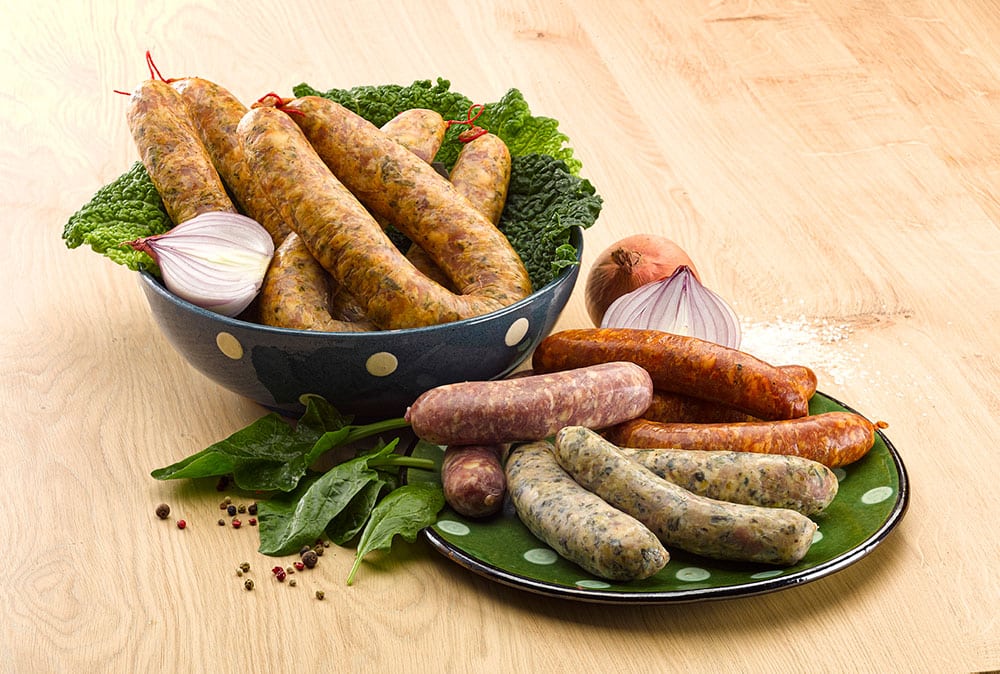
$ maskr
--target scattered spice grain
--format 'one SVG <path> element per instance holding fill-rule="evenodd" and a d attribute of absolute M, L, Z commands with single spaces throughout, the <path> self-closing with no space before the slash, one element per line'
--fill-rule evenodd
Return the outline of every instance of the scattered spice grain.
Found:
<path fill-rule="evenodd" d="M 159 519 L 165 519 L 169 516 L 170 512 L 170 508 L 168 504 L 164 503 L 161 503 L 155 507 L 155 513 Z"/>

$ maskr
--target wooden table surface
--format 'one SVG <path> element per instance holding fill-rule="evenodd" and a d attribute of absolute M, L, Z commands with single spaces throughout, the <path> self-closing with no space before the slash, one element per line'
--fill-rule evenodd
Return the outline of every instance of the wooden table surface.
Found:
<path fill-rule="evenodd" d="M 0 286 L 3 297 L 0 406 L 0 672 L 434 671 L 457 672 L 768 671 L 976 671 L 1000 668 L 1000 539 L 997 522 L 1000 306 L 1000 7 L 994 2 L 858 2 L 464 1 L 71 3 L 5 0 L 0 18 L 0 167 L 7 245 L 0 247 Z M 373 555 L 353 587 L 343 585 L 354 551 L 332 549 L 309 582 L 327 588 L 323 603 L 263 582 L 258 592 L 245 593 L 232 572 L 239 560 L 269 569 L 251 530 L 220 529 L 206 512 L 218 495 L 193 485 L 153 481 L 148 472 L 217 441 L 260 416 L 264 410 L 212 383 L 185 363 L 155 328 L 135 274 L 85 249 L 67 250 L 60 237 L 67 217 L 138 158 L 124 120 L 125 91 L 146 77 L 146 49 L 166 76 L 198 75 L 222 83 L 246 101 L 305 81 L 321 89 L 444 77 L 474 100 L 496 100 L 512 86 L 522 90 L 534 113 L 556 118 L 605 203 L 598 224 L 587 234 L 583 275 L 603 247 L 632 232 L 656 232 L 675 238 L 694 258 L 706 284 L 731 301 L 743 321 L 746 348 L 767 359 L 810 365 L 819 375 L 821 390 L 882 421 L 909 471 L 913 496 L 903 522 L 869 556 L 822 580 L 763 596 L 662 606 L 607 606 L 545 597 L 489 582 L 447 560 L 424 541 L 395 543 L 390 555 Z M 559 328 L 588 326 L 580 283 L 559 322 Z M 192 522 L 184 532 L 152 516 L 161 500 Z"/>

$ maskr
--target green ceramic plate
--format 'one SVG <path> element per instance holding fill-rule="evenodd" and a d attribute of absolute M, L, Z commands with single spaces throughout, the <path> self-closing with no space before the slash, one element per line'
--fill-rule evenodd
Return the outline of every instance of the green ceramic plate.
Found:
<path fill-rule="evenodd" d="M 721 562 L 673 550 L 668 565 L 652 578 L 625 583 L 611 583 L 593 576 L 558 555 L 528 531 L 515 514 L 508 498 L 502 513 L 486 521 L 466 519 L 446 507 L 436 523 L 422 532 L 431 545 L 452 561 L 484 577 L 506 585 L 546 595 L 594 602 L 644 604 L 677 603 L 749 596 L 785 589 L 823 578 L 853 564 L 870 553 L 900 523 L 909 502 L 909 485 L 904 465 L 890 441 L 879 431 L 872 449 L 862 460 L 835 471 L 839 479 L 839 493 L 823 513 L 813 517 L 819 528 L 809 552 L 797 565 L 781 568 L 745 563 Z M 819 392 L 810 403 L 811 413 L 853 409 Z M 440 461 L 443 449 L 419 442 L 412 454 Z M 410 480 L 433 479 L 428 471 L 413 471 Z"/>

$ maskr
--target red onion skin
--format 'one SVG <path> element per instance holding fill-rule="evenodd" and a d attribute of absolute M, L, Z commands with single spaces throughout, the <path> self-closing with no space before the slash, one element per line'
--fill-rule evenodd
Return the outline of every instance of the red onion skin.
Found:
<path fill-rule="evenodd" d="M 617 298 L 646 284 L 664 279 L 672 275 L 678 266 L 687 265 L 695 278 L 700 280 L 697 270 L 686 252 L 673 241 L 665 237 L 648 234 L 636 234 L 621 239 L 604 250 L 594 262 L 588 275 L 585 287 L 585 303 L 590 318 L 594 325 L 599 327 L 607 309 Z"/>

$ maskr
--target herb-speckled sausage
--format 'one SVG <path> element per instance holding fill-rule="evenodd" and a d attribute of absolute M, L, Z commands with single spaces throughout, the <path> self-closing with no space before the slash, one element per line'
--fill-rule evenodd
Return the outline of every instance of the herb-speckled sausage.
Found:
<path fill-rule="evenodd" d="M 744 352 L 700 339 L 653 330 L 615 328 L 568 329 L 551 334 L 539 344 L 533 355 L 532 367 L 538 371 L 547 372 L 589 365 L 599 362 L 626 360 L 637 363 L 649 371 L 656 388 L 665 391 L 685 394 L 727 405 L 762 419 L 789 419 L 807 415 L 809 398 L 799 384 L 795 382 L 779 367 L 773 366 Z"/>
<path fill-rule="evenodd" d="M 771 455 L 743 452 L 666 449 L 644 449 L 620 448 L 622 453 L 663 478 L 699 495 L 723 501 L 768 507 L 788 508 L 809 516 L 823 511 L 835 497 L 840 487 L 835 473 L 822 464 L 805 458 L 787 455 Z"/>
<path fill-rule="evenodd" d="M 127 112 L 127 121 L 142 162 L 159 194 L 171 220 L 175 226 L 204 212 L 237 212 L 189 116 L 185 103 L 175 89 L 165 82 L 151 79 L 143 82 L 132 92 Z"/>
<path fill-rule="evenodd" d="M 638 448 L 673 448 L 699 450 L 721 450 L 793 455 L 813 460 L 831 468 L 847 465 L 862 458 L 874 446 L 875 426 L 862 416 L 848 412 L 827 412 L 789 420 L 709 424 L 660 423 L 643 419 L 631 420 L 604 431 L 606 437 L 619 446 Z"/>
<path fill-rule="evenodd" d="M 674 547 L 711 558 L 791 566 L 801 560 L 811 545 L 817 526 L 812 520 L 793 510 L 780 508 L 769 508 L 724 502 L 697 495 L 656 475 L 623 454 L 620 449 L 589 429 L 579 426 L 566 426 L 555 435 L 555 456 L 560 465 L 579 483 L 615 507 L 633 516 L 648 527 L 667 547 Z"/>
<path fill-rule="evenodd" d="M 597 496 L 582 488 L 556 463 L 550 443 L 539 441 L 514 448 L 506 464 L 506 475 L 511 499 L 519 518 L 532 533 L 563 557 L 575 563 L 594 575 L 609 580 L 626 582 L 650 577 L 662 569 L 669 560 L 669 554 L 655 535 L 634 518 L 614 508 Z"/>
<path fill-rule="evenodd" d="M 488 381 L 471 381 L 438 386 L 420 395 L 404 414 L 418 438 L 441 445 L 497 444 L 537 440 L 549 437 L 566 424 L 578 424 L 596 428 L 604 428 L 639 416 L 648 406 L 653 390 L 648 373 L 634 363 L 618 362 L 554 373 Z"/>
<path fill-rule="evenodd" d="M 504 301 L 514 301 L 513 296 L 506 292 L 488 293 L 486 284 L 478 295 L 455 295 L 418 272 L 392 243 L 371 215 L 348 188 L 336 178 L 292 119 L 304 116 L 268 107 L 253 108 L 245 115 L 238 128 L 249 161 L 272 198 L 280 201 L 280 207 L 317 261 L 362 304 L 369 319 L 377 326 L 388 329 L 426 326 L 482 315 L 504 306 Z M 423 163 L 399 145 L 374 129 L 376 133 L 396 151 L 408 155 L 413 162 Z"/>
<path fill-rule="evenodd" d="M 318 96 L 307 96 L 289 101 L 283 108 L 302 129 L 311 143 L 336 176 L 374 213 L 389 220 L 430 255 L 465 296 L 473 295 L 506 306 L 526 297 L 532 290 L 529 277 L 522 261 L 505 236 L 461 195 L 452 184 L 432 167 L 389 139 L 368 121 L 334 102 Z"/>
<path fill-rule="evenodd" d="M 502 139 L 491 133 L 486 133 L 464 144 L 450 173 L 450 179 L 458 191 L 462 194 L 495 225 L 499 222 L 505 204 L 511 173 L 511 158 L 509 149 Z"/>
<path fill-rule="evenodd" d="M 271 202 L 261 193 L 261 184 L 247 167 L 242 147 L 236 132 L 237 127 L 247 108 L 235 95 L 220 85 L 199 77 L 188 77 L 172 81 L 172 85 L 180 94 L 215 167 L 242 212 L 259 223 L 270 233 L 276 247 L 280 245 L 291 230 L 289 224 Z"/>

